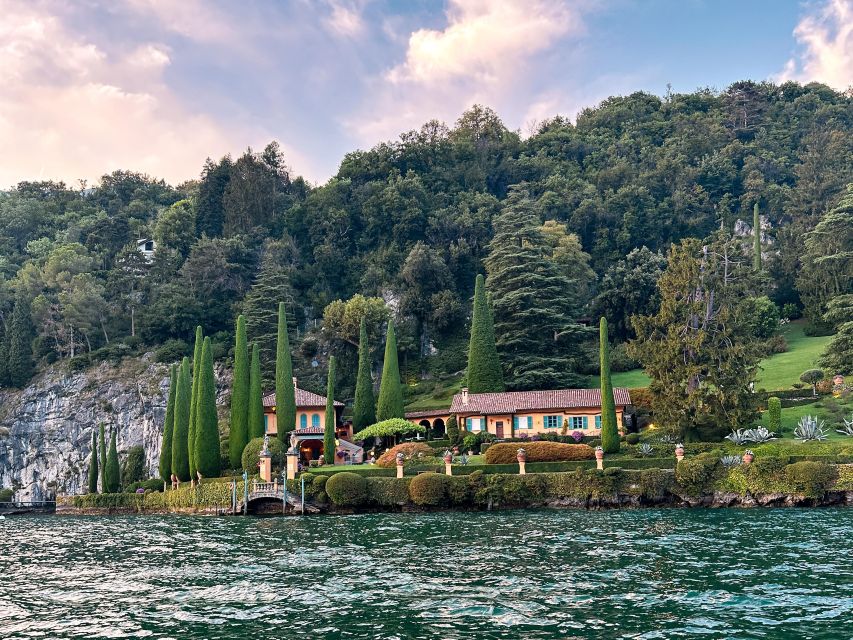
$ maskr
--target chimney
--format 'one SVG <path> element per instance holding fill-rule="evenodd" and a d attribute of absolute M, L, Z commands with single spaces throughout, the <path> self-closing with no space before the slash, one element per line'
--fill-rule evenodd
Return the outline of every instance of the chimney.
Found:
<path fill-rule="evenodd" d="M 463 406 L 468 404 L 468 388 L 464 386 L 461 390 L 462 402 Z"/>

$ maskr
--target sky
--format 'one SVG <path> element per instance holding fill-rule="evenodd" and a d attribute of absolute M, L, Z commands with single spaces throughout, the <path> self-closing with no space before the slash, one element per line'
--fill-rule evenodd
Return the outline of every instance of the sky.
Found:
<path fill-rule="evenodd" d="M 722 90 L 737 80 L 822 82 L 842 91 L 853 86 L 853 0 L 278 0 L 0 0 L 0 189 L 24 180 L 52 179 L 93 184 L 102 175 L 118 168 L 144 172 L 174 184 L 198 177 L 205 159 L 257 149 L 277 139 L 293 172 L 319 185 L 334 175 L 345 153 L 370 148 L 436 118 L 451 124 L 474 103 L 494 108 L 508 126 L 526 135 L 537 121 L 560 114 L 574 119 L 578 112 L 608 97 L 641 90 L 660 95 L 709 87 Z"/>

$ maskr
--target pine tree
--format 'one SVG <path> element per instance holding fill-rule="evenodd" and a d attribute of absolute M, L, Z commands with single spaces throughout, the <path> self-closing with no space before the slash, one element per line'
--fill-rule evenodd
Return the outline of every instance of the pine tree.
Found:
<path fill-rule="evenodd" d="M 617 453 L 620 449 L 620 439 L 617 422 L 610 367 L 609 344 L 608 328 L 606 320 L 603 316 L 600 320 L 600 369 L 601 409 L 602 413 L 601 420 L 601 445 L 605 453 Z"/>
<path fill-rule="evenodd" d="M 237 320 L 234 358 L 233 381 L 231 401 L 230 429 L 229 438 L 229 459 L 232 468 L 240 468 L 242 452 L 248 442 L 248 411 L 249 389 L 249 364 L 246 335 L 246 325 L 244 316 L 240 315 Z"/>
<path fill-rule="evenodd" d="M 102 494 L 107 492 L 106 471 L 106 466 L 107 452 L 105 434 L 105 427 L 103 423 L 99 423 L 99 452 L 100 468 L 99 470 L 101 489 Z"/>
<path fill-rule="evenodd" d="M 363 316 L 360 323 L 358 353 L 358 366 L 353 413 L 353 427 L 355 433 L 376 422 L 376 411 L 371 370 L 371 362 L 366 324 L 366 320 Z"/>
<path fill-rule="evenodd" d="M 295 429 L 296 408 L 295 399 L 295 389 L 293 381 L 293 371 L 287 327 L 287 317 L 284 303 L 280 302 L 278 308 L 278 323 L 276 347 L 276 383 L 275 388 L 277 429 L 278 437 L 285 444 L 290 432 Z"/>
<path fill-rule="evenodd" d="M 405 418 L 403 393 L 400 379 L 397 348 L 396 338 L 393 320 L 389 320 L 386 337 L 384 361 L 376 412 L 376 418 L 379 422 L 393 418 Z"/>
<path fill-rule="evenodd" d="M 828 323 L 836 328 L 836 333 L 827 344 L 824 352 L 818 363 L 832 374 L 853 375 L 853 293 L 836 296 L 829 301 L 824 319 Z"/>
<path fill-rule="evenodd" d="M 756 272 L 760 272 L 762 268 L 761 243 L 761 228 L 759 210 L 759 205 L 756 201 L 754 205 L 753 216 L 753 244 L 753 267 Z"/>
<path fill-rule="evenodd" d="M 192 443 L 195 441 L 196 433 L 199 391 L 199 384 L 200 378 L 198 372 L 201 359 L 201 354 L 203 342 L 203 333 L 201 325 L 196 327 L 195 340 L 192 365 L 192 389 L 190 399 L 190 412 L 188 436 L 188 443 Z M 189 470 L 191 479 L 196 477 L 195 453 L 194 447 L 190 444 L 188 447 Z"/>
<path fill-rule="evenodd" d="M 495 342 L 493 319 L 486 297 L 484 277 L 477 274 L 475 286 L 468 357 L 467 382 L 470 393 L 504 392 L 503 374 Z"/>
<path fill-rule="evenodd" d="M 216 384 L 214 372 L 210 337 L 204 338 L 200 361 L 196 368 L 199 379 L 199 393 L 197 413 L 197 421 L 193 446 L 197 470 L 203 477 L 208 478 L 218 477 L 220 473 L 220 446 L 216 400 Z"/>
<path fill-rule="evenodd" d="M 327 386 L 327 395 L 324 428 L 324 459 L 326 464 L 333 465 L 335 462 L 336 440 L 336 418 L 334 404 L 335 380 L 335 359 L 333 355 L 329 359 L 329 364 Z"/>
<path fill-rule="evenodd" d="M 180 481 L 186 481 L 190 479 L 189 466 L 188 442 L 191 392 L 192 383 L 188 358 L 184 357 L 178 371 L 175 400 L 171 471 Z"/>
<path fill-rule="evenodd" d="M 264 436 L 264 419 L 262 382 L 258 342 L 252 344 L 249 390 L 248 426 L 249 440 Z"/>
<path fill-rule="evenodd" d="M 14 387 L 22 387 L 31 379 L 33 372 L 32 343 L 34 336 L 29 300 L 23 293 L 19 293 L 16 298 L 14 309 L 10 320 L 8 340 L 8 348 L 7 375 L 10 385 Z"/>
<path fill-rule="evenodd" d="M 170 373 L 170 381 L 166 411 L 161 446 L 159 464 L 159 473 L 162 480 L 166 483 L 170 483 L 171 471 L 172 445 L 175 411 L 175 400 L 177 381 L 177 366 L 173 363 Z"/>
<path fill-rule="evenodd" d="M 105 464 L 105 493 L 119 493 L 121 484 L 120 470 L 116 440 L 117 436 L 115 427 L 111 431 L 110 443 Z"/>
<path fill-rule="evenodd" d="M 88 480 L 88 493 L 95 494 L 98 492 L 98 482 L 99 470 L 97 444 L 97 433 L 93 430 L 92 442 L 92 446 L 89 471 Z"/>

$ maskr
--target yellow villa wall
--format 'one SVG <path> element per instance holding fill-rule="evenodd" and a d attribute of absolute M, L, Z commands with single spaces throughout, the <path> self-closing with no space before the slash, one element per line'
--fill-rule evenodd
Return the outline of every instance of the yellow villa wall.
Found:
<path fill-rule="evenodd" d="M 584 408 L 566 411 L 553 410 L 524 412 L 516 415 L 520 416 L 532 416 L 533 424 L 531 429 L 523 428 L 516 429 L 516 437 L 523 433 L 529 435 L 551 433 L 561 434 L 563 421 L 568 418 L 587 416 L 589 429 L 576 429 L 587 436 L 600 436 L 600 429 L 595 428 L 595 416 L 601 415 L 600 408 Z M 510 437 L 512 433 L 513 415 L 490 415 L 486 417 L 487 429 L 489 433 L 496 434 L 496 423 L 501 420 L 504 424 L 504 437 Z M 560 416 L 559 428 L 544 428 L 544 416 L 555 415 Z M 624 407 L 616 406 L 617 423 L 620 433 L 625 432 L 622 422 Z M 465 417 L 481 418 L 484 416 L 470 415 L 456 417 L 461 426 Z M 569 420 L 568 435 L 576 430 Z"/>
<path fill-rule="evenodd" d="M 306 414 L 306 424 L 308 428 L 312 427 L 312 415 L 316 414 L 319 415 L 319 428 L 325 428 L 325 409 L 321 407 L 302 409 L 297 409 L 296 416 L 296 427 L 298 430 L 301 426 L 301 416 Z M 277 435 L 277 418 L 275 412 L 269 411 L 264 412 L 267 422 L 267 433 L 270 435 Z"/>

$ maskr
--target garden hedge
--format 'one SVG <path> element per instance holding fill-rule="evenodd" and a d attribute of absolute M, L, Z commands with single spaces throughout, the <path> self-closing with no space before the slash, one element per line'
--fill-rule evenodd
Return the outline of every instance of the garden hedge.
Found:
<path fill-rule="evenodd" d="M 413 478 L 409 485 L 409 494 L 411 499 L 416 505 L 423 506 L 439 506 L 446 502 L 450 480 L 450 476 L 432 472 L 428 472 L 417 475 Z"/>
<path fill-rule="evenodd" d="M 436 452 L 433 448 L 424 443 L 412 442 L 397 445 L 385 451 L 376 461 L 376 466 L 386 468 L 396 468 L 396 457 L 397 453 L 403 453 L 406 460 L 416 457 L 420 454 L 421 456 L 430 457 L 434 457 Z"/>
<path fill-rule="evenodd" d="M 508 464 L 516 461 L 517 452 L 520 447 L 525 449 L 528 462 L 544 462 L 582 460 L 589 460 L 595 457 L 594 451 L 590 446 L 583 444 L 566 444 L 543 441 L 534 442 L 526 443 L 522 446 L 516 443 L 501 443 L 493 444 L 484 455 L 485 460 L 487 464 Z"/>
<path fill-rule="evenodd" d="M 343 472 L 332 475 L 325 484 L 325 492 L 333 503 L 338 506 L 352 507 L 362 504 L 367 498 L 367 482 L 365 478 L 357 474 L 349 472 Z"/>

